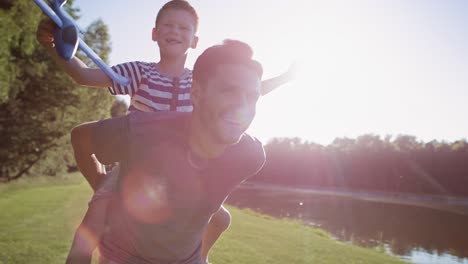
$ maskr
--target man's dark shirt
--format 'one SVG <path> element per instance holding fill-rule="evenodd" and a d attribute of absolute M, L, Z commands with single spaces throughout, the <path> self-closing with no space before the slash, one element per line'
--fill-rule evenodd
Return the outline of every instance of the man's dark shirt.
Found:
<path fill-rule="evenodd" d="M 101 162 L 120 162 L 121 166 L 115 194 L 111 199 L 108 216 L 108 228 L 101 242 L 100 251 L 104 257 L 117 263 L 145 264 L 149 263 L 168 264 L 200 264 L 201 243 L 203 232 L 212 214 L 218 210 L 231 191 L 245 179 L 256 174 L 262 167 L 265 161 L 264 149 L 258 140 L 246 134 L 242 135 L 239 142 L 228 147 L 221 156 L 212 160 L 203 160 L 192 153 L 189 148 L 188 137 L 191 113 L 164 112 L 148 113 L 137 112 L 124 117 L 100 121 L 93 132 L 93 142 L 97 148 L 96 155 Z"/>

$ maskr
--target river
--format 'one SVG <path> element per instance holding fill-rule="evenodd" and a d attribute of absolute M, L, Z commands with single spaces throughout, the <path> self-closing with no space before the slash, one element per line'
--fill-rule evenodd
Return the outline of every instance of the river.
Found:
<path fill-rule="evenodd" d="M 443 208 L 440 199 L 433 201 L 423 197 L 411 196 L 398 199 L 388 195 L 365 194 L 361 192 L 352 192 L 322 191 L 263 185 L 255 185 L 249 184 L 240 188 L 230 195 L 226 203 L 242 208 L 250 208 L 256 211 L 278 217 L 284 217 L 302 220 L 306 224 L 318 227 L 327 231 L 336 239 L 367 247 L 376 247 L 400 258 L 415 264 L 468 264 L 468 207 L 465 200 L 457 200 Z"/>

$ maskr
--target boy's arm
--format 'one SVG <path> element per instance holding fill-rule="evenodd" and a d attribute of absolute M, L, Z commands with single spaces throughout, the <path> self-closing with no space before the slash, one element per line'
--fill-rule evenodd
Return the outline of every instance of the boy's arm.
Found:
<path fill-rule="evenodd" d="M 40 22 L 36 34 L 37 40 L 60 66 L 77 84 L 86 86 L 101 87 L 112 87 L 112 80 L 99 68 L 90 68 L 77 57 L 73 57 L 70 61 L 66 61 L 58 55 L 54 47 L 55 46 L 54 42 L 53 33 L 56 27 L 56 25 L 50 20 Z"/>
<path fill-rule="evenodd" d="M 290 81 L 294 78 L 295 68 L 294 64 L 290 66 L 289 70 L 275 77 L 265 80 L 262 81 L 260 91 L 262 96 L 267 94 L 277 88 L 285 84 Z"/>
<path fill-rule="evenodd" d="M 77 164 L 80 170 L 94 190 L 96 190 L 101 180 L 106 173 L 104 165 L 100 163 L 109 164 L 119 161 L 127 154 L 124 148 L 126 141 L 126 121 L 125 117 L 117 117 L 119 118 L 108 119 L 96 122 L 90 122 L 82 124 L 74 128 L 71 132 L 71 140 Z"/>
<path fill-rule="evenodd" d="M 78 167 L 80 171 L 86 179 L 94 191 L 96 191 L 102 178 L 106 173 L 105 166 L 98 161 L 94 154 L 94 148 L 92 142 L 92 132 L 96 122 L 91 122 L 82 124 L 72 129 L 71 134 L 71 142 L 73 147 L 75 159 Z"/>

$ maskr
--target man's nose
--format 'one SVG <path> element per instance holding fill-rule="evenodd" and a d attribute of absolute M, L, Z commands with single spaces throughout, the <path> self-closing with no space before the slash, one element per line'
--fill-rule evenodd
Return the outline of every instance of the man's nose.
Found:
<path fill-rule="evenodd" d="M 250 116 L 249 115 L 254 107 L 249 99 L 247 95 L 242 94 L 238 94 L 236 97 L 236 101 L 235 106 L 236 111 L 239 115 L 240 116 L 244 118 L 248 116 Z"/>
<path fill-rule="evenodd" d="M 252 119 L 252 117 L 255 111 L 253 107 L 251 107 L 248 105 L 238 105 L 234 110 L 235 115 L 234 116 L 237 122 L 244 125 L 248 125 Z"/>
<path fill-rule="evenodd" d="M 235 96 L 235 101 L 236 107 L 241 108 L 246 107 L 248 104 L 248 100 L 246 95 L 242 93 L 236 93 Z"/>

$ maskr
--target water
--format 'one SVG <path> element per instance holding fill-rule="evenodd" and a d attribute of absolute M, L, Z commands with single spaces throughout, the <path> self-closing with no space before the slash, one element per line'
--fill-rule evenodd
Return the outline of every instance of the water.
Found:
<path fill-rule="evenodd" d="M 413 206 L 356 200 L 348 197 L 328 196 L 295 192 L 288 192 L 246 188 L 241 188 L 234 192 L 229 198 L 227 202 L 241 208 L 246 207 L 264 213 L 278 217 L 287 217 L 301 220 L 306 223 L 326 230 L 338 240 L 351 242 L 358 245 L 368 247 L 378 247 L 389 253 L 416 264 L 468 264 L 468 216 L 434 209 Z"/>

